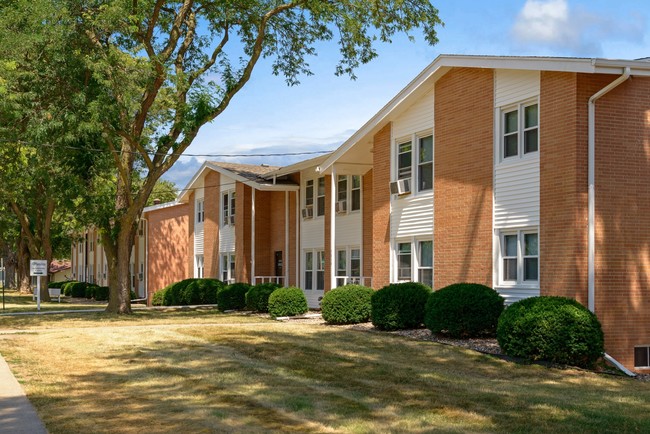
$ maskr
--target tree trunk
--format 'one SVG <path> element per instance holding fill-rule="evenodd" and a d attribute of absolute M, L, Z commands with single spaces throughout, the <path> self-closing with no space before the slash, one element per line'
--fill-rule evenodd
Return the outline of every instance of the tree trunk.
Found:
<path fill-rule="evenodd" d="M 129 218 L 125 217 L 123 222 L 124 226 L 121 226 L 116 241 L 112 240 L 104 231 L 102 238 L 108 265 L 109 301 L 105 312 L 123 314 L 131 314 L 131 274 L 130 265 L 131 253 L 134 243 L 137 226 L 135 223 L 128 223 Z"/>
<path fill-rule="evenodd" d="M 25 241 L 23 237 L 21 237 L 18 244 L 17 261 L 17 276 L 16 289 L 21 293 L 31 293 L 31 285 L 29 273 L 29 252 L 26 245 Z"/>

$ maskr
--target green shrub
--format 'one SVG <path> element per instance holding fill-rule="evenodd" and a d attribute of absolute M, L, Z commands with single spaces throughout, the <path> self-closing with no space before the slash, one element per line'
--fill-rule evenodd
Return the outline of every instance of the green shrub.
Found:
<path fill-rule="evenodd" d="M 270 315 L 274 318 L 286 316 L 293 316 L 302 314 L 308 311 L 307 301 L 303 292 L 300 288 L 294 287 L 282 287 L 273 291 L 269 297 L 268 304 L 268 308 Z"/>
<path fill-rule="evenodd" d="M 61 285 L 62 293 L 66 296 L 71 296 L 71 292 L 72 286 L 74 283 L 79 283 L 76 281 L 66 281 L 68 282 L 64 282 L 62 286 Z"/>
<path fill-rule="evenodd" d="M 604 351 L 603 334 L 600 323 L 595 315 L 575 300 L 562 297 L 552 297 L 544 296 L 525 299 L 513 304 L 504 311 L 499 320 L 497 330 L 497 340 L 504 353 L 511 356 L 524 357 L 533 360 L 541 360 L 584 367 L 588 367 L 601 357 Z"/>
<path fill-rule="evenodd" d="M 269 282 L 263 283 L 251 287 L 245 296 L 245 301 L 246 309 L 259 312 L 268 312 L 268 300 L 270 295 L 277 289 L 281 287 L 280 285 L 274 282 Z"/>
<path fill-rule="evenodd" d="M 85 295 L 84 295 L 86 299 L 91 299 L 95 297 L 95 292 L 98 287 L 99 289 L 99 286 L 95 284 L 90 284 L 90 283 L 86 285 L 85 291 Z"/>
<path fill-rule="evenodd" d="M 165 287 L 165 288 L 159 290 L 153 293 L 152 300 L 152 306 L 163 306 L 164 304 L 164 299 L 165 293 L 168 288 L 169 287 Z"/>
<path fill-rule="evenodd" d="M 332 324 L 354 324 L 369 321 L 371 313 L 371 298 L 374 292 L 371 288 L 358 285 L 346 285 L 329 291 L 325 294 L 321 302 L 322 316 L 325 321 Z"/>
<path fill-rule="evenodd" d="M 252 287 L 246 283 L 234 283 L 224 287 L 217 292 L 216 301 L 219 310 L 223 311 L 230 310 L 236 310 L 243 309 L 246 305 L 246 294 Z"/>
<path fill-rule="evenodd" d="M 178 282 L 173 283 L 167 286 L 164 290 L 164 306 L 174 306 L 182 304 L 181 295 L 186 287 L 191 283 L 197 279 L 193 278 L 189 278 Z"/>
<path fill-rule="evenodd" d="M 484 336 L 494 336 L 499 318 L 504 308 L 504 300 L 495 290 L 481 284 L 465 283 L 459 283 L 447 286 L 431 293 L 425 307 L 425 325 L 434 333 L 445 333 L 454 338 Z"/>
<path fill-rule="evenodd" d="M 85 298 L 86 294 L 86 287 L 89 285 L 85 282 L 71 282 L 66 285 L 64 294 L 72 297 L 81 298 Z"/>
<path fill-rule="evenodd" d="M 216 279 L 208 278 L 203 278 L 201 279 L 197 279 L 191 282 L 181 291 L 180 298 L 181 304 L 186 305 L 209 304 L 216 304 L 217 300 L 217 293 L 225 286 L 222 282 Z"/>
<path fill-rule="evenodd" d="M 420 327 L 424 320 L 425 305 L 428 297 L 432 290 L 429 287 L 417 282 L 405 282 L 403 283 L 391 284 L 384 287 L 372 294 L 371 303 L 372 307 L 371 318 L 373 325 L 380 330 L 394 330 Z"/>
<path fill-rule="evenodd" d="M 109 296 L 109 287 L 105 286 L 95 286 L 94 289 L 94 299 L 97 301 L 107 301 Z"/>
<path fill-rule="evenodd" d="M 62 286 L 68 281 L 59 281 L 57 282 L 49 282 L 48 284 L 48 288 L 62 288 Z"/>

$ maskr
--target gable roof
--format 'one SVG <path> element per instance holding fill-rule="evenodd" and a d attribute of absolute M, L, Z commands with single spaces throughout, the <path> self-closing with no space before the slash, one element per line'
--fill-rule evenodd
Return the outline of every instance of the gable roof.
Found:
<path fill-rule="evenodd" d="M 593 58 L 543 57 L 529 56 L 525 57 L 509 56 L 470 55 L 443 55 L 439 56 L 419 74 L 368 121 L 337 149 L 317 168 L 317 172 L 324 173 L 342 156 L 356 144 L 364 138 L 374 134 L 389 121 L 395 117 L 421 96 L 433 88 L 436 81 L 452 68 L 461 67 L 497 69 L 508 69 L 589 73 L 614 74 L 620 75 L 626 67 L 630 68 L 633 75 L 650 76 L 650 62 L 644 59 L 634 60 L 620 60 Z"/>

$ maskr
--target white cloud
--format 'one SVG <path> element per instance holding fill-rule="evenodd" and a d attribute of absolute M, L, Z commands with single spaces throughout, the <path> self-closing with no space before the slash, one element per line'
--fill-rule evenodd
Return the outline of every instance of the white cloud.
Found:
<path fill-rule="evenodd" d="M 512 28 L 512 34 L 515 46 L 524 49 L 549 50 L 554 53 L 558 52 L 567 55 L 576 55 L 595 56 L 602 55 L 602 46 L 604 41 L 624 40 L 640 44 L 644 44 L 645 28 L 645 19 L 641 13 L 631 11 L 627 17 L 618 16 L 611 12 L 589 10 L 584 7 L 570 7 L 568 0 L 527 0 L 519 14 Z"/>

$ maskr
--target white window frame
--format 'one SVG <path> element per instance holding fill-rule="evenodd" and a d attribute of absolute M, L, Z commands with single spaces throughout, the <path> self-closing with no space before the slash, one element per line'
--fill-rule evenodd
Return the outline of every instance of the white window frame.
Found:
<path fill-rule="evenodd" d="M 234 252 L 220 252 L 220 277 L 224 283 L 235 282 L 235 258 L 236 256 Z"/>
<path fill-rule="evenodd" d="M 360 246 L 339 246 L 336 250 L 336 274 L 337 278 L 336 283 L 337 287 L 345 284 L 343 277 L 361 277 L 362 273 L 362 252 Z M 359 270 L 357 275 L 353 275 L 352 261 L 355 260 L 359 262 Z M 345 267 L 341 269 L 339 261 L 341 252 L 345 254 Z M 351 282 L 357 284 L 363 284 L 360 278 L 358 282 Z M 357 252 L 355 256 L 353 256 L 353 252 Z"/>
<path fill-rule="evenodd" d="M 403 136 L 394 140 L 394 162 L 393 166 L 394 174 L 392 178 L 395 181 L 405 179 L 410 179 L 411 190 L 410 195 L 427 194 L 432 194 L 433 189 L 434 171 L 434 154 L 435 146 L 433 134 L 432 130 L 425 130 L 407 136 Z M 411 143 L 410 158 L 411 164 L 408 172 L 405 167 L 401 172 L 399 165 L 400 161 L 399 156 L 405 152 L 400 152 L 400 146 Z M 420 161 L 420 150 L 423 140 L 431 137 L 431 143 L 432 149 L 431 160 L 424 163 Z M 432 181 L 431 188 L 423 189 L 420 180 L 421 174 L 421 170 L 424 165 L 431 165 Z M 401 199 L 409 194 L 396 196 Z"/>
<path fill-rule="evenodd" d="M 361 211 L 362 207 L 362 175 L 338 175 L 336 186 L 336 198 L 337 202 L 346 201 L 346 212 L 338 212 L 341 213 L 357 213 Z M 355 191 L 358 191 L 358 203 L 356 208 L 354 207 L 355 203 L 354 199 Z M 359 180 L 357 188 L 354 186 L 354 182 L 355 178 Z M 343 191 L 341 190 L 342 184 L 344 184 L 344 188 Z"/>
<path fill-rule="evenodd" d="M 505 162 L 518 161 L 532 156 L 539 155 L 540 141 L 539 131 L 540 127 L 540 109 L 538 98 L 534 98 L 510 105 L 499 108 L 499 116 L 498 153 L 500 162 Z M 505 139 L 506 135 L 513 135 L 517 133 L 517 154 L 505 157 Z M 525 139 L 526 131 L 537 130 L 537 149 L 534 151 L 525 152 Z M 532 127 L 525 127 L 525 111 L 527 107 L 536 106 L 537 106 L 537 124 Z M 517 131 L 506 134 L 505 118 L 506 114 L 517 111 Z"/>
<path fill-rule="evenodd" d="M 316 290 L 324 291 L 325 282 L 325 250 L 316 248 L 314 249 L 307 249 L 303 250 L 304 263 L 302 277 L 302 288 L 307 291 Z M 318 276 L 322 275 L 323 285 L 322 289 L 318 287 Z M 307 259 L 308 255 L 311 255 L 311 265 Z M 308 278 L 308 273 L 311 273 L 311 278 Z"/>
<path fill-rule="evenodd" d="M 315 194 L 316 210 L 314 214 L 315 217 L 321 217 L 325 215 L 326 211 L 326 190 L 327 190 L 326 186 L 325 177 L 320 177 L 316 179 L 315 188 Z M 322 195 L 321 192 L 321 186 L 322 188 Z"/>
<path fill-rule="evenodd" d="M 221 227 L 230 226 L 234 226 L 234 219 L 236 208 L 236 194 L 235 190 L 230 190 L 222 192 L 220 206 L 222 215 L 221 218 Z"/>
<path fill-rule="evenodd" d="M 306 290 L 310 291 L 314 289 L 315 285 L 314 281 L 315 277 L 314 270 L 314 260 L 315 252 L 311 250 L 304 251 L 304 264 L 303 283 L 302 287 Z M 307 260 L 309 256 L 310 260 Z"/>
<path fill-rule="evenodd" d="M 433 287 L 433 240 L 416 240 L 417 251 L 417 281 L 425 284 L 428 286 Z M 422 243 L 431 243 L 431 265 L 422 265 Z M 431 274 L 431 282 L 424 282 L 421 275 L 423 271 L 427 271 L 425 270 L 430 270 Z"/>
<path fill-rule="evenodd" d="M 420 270 L 431 270 L 431 282 L 433 285 L 434 275 L 434 259 L 433 242 L 432 238 L 424 237 L 397 238 L 393 244 L 393 272 L 392 282 L 406 282 L 410 281 L 415 282 L 420 282 Z M 409 245 L 410 249 L 410 271 L 409 276 L 400 277 L 400 251 L 399 249 L 401 244 Z M 421 265 L 421 260 L 420 255 L 422 242 L 432 242 L 432 251 L 431 266 L 425 266 Z"/>
<path fill-rule="evenodd" d="M 498 261 L 496 270 L 498 287 L 515 287 L 539 289 L 540 264 L 539 239 L 539 229 L 535 227 L 533 228 L 505 229 L 500 230 L 498 236 Z M 504 260 L 515 257 L 505 256 L 505 237 L 509 235 L 517 236 L 516 275 L 516 280 L 505 280 L 504 275 Z M 526 280 L 524 275 L 525 273 L 525 259 L 537 259 L 537 280 Z M 525 235 L 537 234 L 537 255 L 525 255 Z"/>
<path fill-rule="evenodd" d="M 195 262 L 194 260 L 195 268 L 195 272 L 194 274 L 195 278 L 203 278 L 204 276 L 204 256 L 205 255 L 201 254 L 199 255 L 195 255 Z"/>
<path fill-rule="evenodd" d="M 203 223 L 204 221 L 205 216 L 204 211 L 204 199 L 197 199 L 196 202 L 196 222 L 199 223 Z"/>

